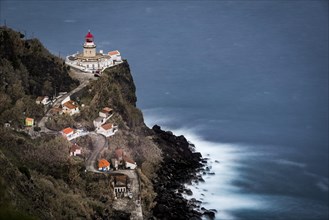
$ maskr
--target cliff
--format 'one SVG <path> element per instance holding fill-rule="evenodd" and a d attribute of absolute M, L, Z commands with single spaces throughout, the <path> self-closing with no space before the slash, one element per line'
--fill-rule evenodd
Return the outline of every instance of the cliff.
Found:
<path fill-rule="evenodd" d="M 72 158 L 68 156 L 69 143 L 61 137 L 42 134 L 40 138 L 32 139 L 27 135 L 12 129 L 3 128 L 3 124 L 8 117 L 4 112 L 8 112 L 14 109 L 21 114 L 27 104 L 22 101 L 22 107 L 18 108 L 19 100 L 23 97 L 31 102 L 36 95 L 47 94 L 52 95 L 55 91 L 54 87 L 67 90 L 76 85 L 76 81 L 68 77 L 68 71 L 61 60 L 52 56 L 37 40 L 25 40 L 23 36 L 6 28 L 0 28 L 2 42 L 7 42 L 5 47 L 1 42 L 1 64 L 9 69 L 1 72 L 2 77 L 16 81 L 21 88 L 21 96 L 9 101 L 0 111 L 3 118 L 1 122 L 0 136 L 0 215 L 7 218 L 28 219 L 126 219 L 130 217 L 129 209 L 125 212 L 114 210 L 112 206 L 113 202 L 113 192 L 109 184 L 112 178 L 108 175 L 85 172 L 84 158 Z M 201 160 L 201 154 L 193 152 L 193 148 L 182 135 L 178 137 L 169 132 L 162 131 L 158 125 L 150 129 L 144 123 L 142 112 L 136 106 L 137 98 L 135 93 L 136 89 L 133 80 L 128 62 L 126 61 L 121 64 L 105 70 L 101 77 L 97 80 L 91 80 L 87 86 L 80 92 L 77 101 L 83 107 L 80 114 L 74 117 L 66 116 L 54 116 L 52 126 L 60 128 L 67 125 L 75 127 L 82 126 L 90 130 L 94 129 L 92 123 L 101 108 L 109 105 L 115 112 L 110 121 L 118 125 L 119 131 L 109 139 L 109 146 L 102 154 L 102 158 L 109 158 L 117 147 L 124 147 L 128 155 L 137 162 L 141 188 L 140 193 L 144 218 L 169 219 L 201 219 L 201 214 L 193 210 L 190 204 L 181 194 L 188 192 L 182 184 L 199 179 L 195 174 L 202 165 Z M 2 81 L 0 93 L 2 100 L 12 96 L 9 87 Z M 78 139 L 78 143 L 86 147 L 86 151 L 92 151 L 89 137 Z M 41 85 L 45 78 L 39 74 L 36 66 L 48 73 L 46 77 L 51 83 L 46 86 Z M 23 68 L 25 72 L 22 76 L 18 74 Z M 17 124 L 21 123 L 18 116 Z M 41 90 L 49 86 L 48 90 Z M 19 75 L 16 80 L 15 74 Z"/>

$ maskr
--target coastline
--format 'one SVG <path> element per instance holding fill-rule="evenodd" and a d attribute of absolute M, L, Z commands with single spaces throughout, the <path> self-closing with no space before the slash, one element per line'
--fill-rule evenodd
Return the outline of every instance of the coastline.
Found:
<path fill-rule="evenodd" d="M 213 209 L 208 210 L 201 206 L 203 202 L 194 198 L 193 199 L 193 193 L 188 186 L 195 183 L 204 182 L 201 173 L 209 171 L 209 166 L 207 166 L 207 159 L 202 157 L 201 152 L 195 152 L 194 145 L 188 142 L 188 140 L 183 136 L 176 136 L 170 131 L 163 131 L 160 126 L 154 125 L 152 129 L 154 133 L 154 139 L 158 144 L 163 152 L 164 159 L 157 173 L 157 178 L 153 180 L 154 188 L 157 194 L 156 200 L 156 205 L 153 209 L 153 216 L 159 219 L 202 219 L 203 216 L 209 219 L 214 219 L 217 211 Z M 189 200 L 185 195 L 192 196 Z"/>

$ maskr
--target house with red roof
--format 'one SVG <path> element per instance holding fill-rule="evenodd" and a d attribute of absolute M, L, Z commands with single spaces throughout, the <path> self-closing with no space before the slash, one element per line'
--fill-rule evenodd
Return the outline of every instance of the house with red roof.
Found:
<path fill-rule="evenodd" d="M 74 137 L 74 129 L 73 129 L 69 127 L 66 128 L 61 131 L 61 132 L 64 138 L 66 138 L 68 140 L 72 140 Z"/>
<path fill-rule="evenodd" d="M 62 112 L 65 114 L 67 114 L 71 115 L 71 116 L 80 112 L 79 109 L 78 105 L 72 100 L 70 100 L 62 104 Z"/>
<path fill-rule="evenodd" d="M 112 109 L 108 107 L 104 107 L 99 113 L 99 117 L 96 118 L 93 122 L 95 128 L 98 128 L 104 124 L 105 124 L 108 119 L 112 117 L 113 113 L 113 109 Z"/>
<path fill-rule="evenodd" d="M 108 52 L 108 54 L 111 58 L 112 59 L 114 64 L 118 62 L 120 62 L 118 63 L 122 62 L 122 60 L 120 52 L 117 50 L 112 51 Z"/>
<path fill-rule="evenodd" d="M 110 163 L 105 159 L 101 159 L 100 161 L 99 159 L 98 166 L 98 170 L 103 171 L 108 171 L 110 168 Z"/>
<path fill-rule="evenodd" d="M 106 120 L 110 118 L 113 114 L 113 109 L 108 107 L 104 107 L 99 113 L 99 117 L 107 118 L 106 119 Z"/>
<path fill-rule="evenodd" d="M 100 127 L 96 129 L 96 133 L 104 135 L 105 137 L 109 137 L 114 135 L 117 132 L 118 128 L 118 127 L 110 123 L 107 123 L 100 126 Z"/>

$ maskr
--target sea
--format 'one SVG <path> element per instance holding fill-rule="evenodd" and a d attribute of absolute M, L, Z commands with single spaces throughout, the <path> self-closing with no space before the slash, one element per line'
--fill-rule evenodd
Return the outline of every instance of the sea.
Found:
<path fill-rule="evenodd" d="M 328 99 L 328 0 L 273 0 L 169 1 L 91 1 L 5 0 L 0 2 L 0 23 L 22 32 L 28 38 L 37 37 L 53 54 L 63 57 L 81 51 L 85 35 L 90 30 L 94 36 L 98 51 L 119 50 L 124 58 L 128 60 L 137 89 L 138 106 L 143 112 L 146 123 L 151 127 L 156 124 L 179 135 L 185 135 L 208 160 L 208 165 L 215 175 L 204 175 L 205 182 L 189 186 L 193 191 L 193 197 L 201 201 L 204 208 L 217 210 L 216 219 L 277 220 L 317 220 L 328 219 Z"/>

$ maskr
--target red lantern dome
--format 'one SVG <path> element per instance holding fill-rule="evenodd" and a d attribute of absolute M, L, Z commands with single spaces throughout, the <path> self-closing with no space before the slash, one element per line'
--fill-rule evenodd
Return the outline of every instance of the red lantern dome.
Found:
<path fill-rule="evenodd" d="M 93 38 L 94 38 L 90 31 L 89 31 L 85 37 L 87 43 L 88 42 L 93 42 Z"/>

